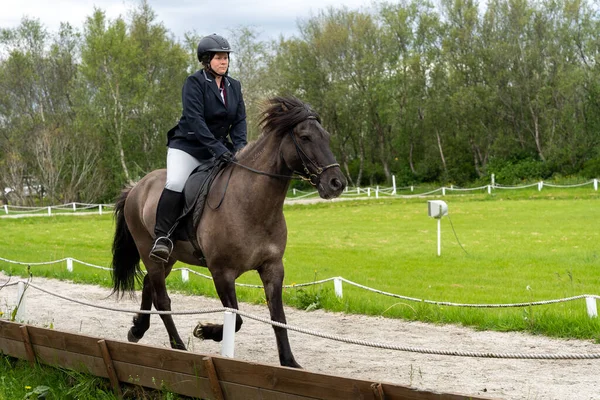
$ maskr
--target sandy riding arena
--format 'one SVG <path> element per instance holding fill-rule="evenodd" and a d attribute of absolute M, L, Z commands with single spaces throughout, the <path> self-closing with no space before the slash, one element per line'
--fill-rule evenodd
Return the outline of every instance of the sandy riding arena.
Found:
<path fill-rule="evenodd" d="M 290 332 L 290 340 L 296 359 L 306 370 L 376 381 L 385 381 L 426 390 L 505 399 L 570 399 L 577 400 L 600 399 L 600 360 L 545 360 L 493 359 L 431 355 L 371 348 Z M 471 352 L 567 354 L 600 353 L 600 346 L 589 341 L 561 340 L 515 333 L 480 332 L 456 326 L 440 326 L 382 318 L 319 311 L 305 312 L 285 307 L 289 325 L 349 338 L 413 347 Z M 26 296 L 26 322 L 44 327 L 125 341 L 133 314 L 101 310 L 63 300 L 29 287 Z M 243 328 L 236 336 L 235 358 L 279 365 L 274 334 L 271 326 L 245 318 Z M 139 296 L 135 299 L 126 298 L 117 302 L 114 297 L 107 298 L 110 289 L 34 277 L 33 283 L 49 291 L 84 301 L 122 309 L 139 309 Z M 192 331 L 198 321 L 209 322 L 222 322 L 222 314 L 174 316 L 174 320 L 184 341 L 190 351 L 201 353 L 220 353 L 220 344 L 213 342 L 203 342 L 192 336 Z M 171 293 L 173 310 L 196 310 L 222 307 L 217 299 Z M 140 343 L 168 347 L 166 330 L 157 315 L 151 317 L 151 327 Z M 0 310 L 5 313 L 14 307 L 17 295 L 17 286 L 10 286 L 0 290 Z M 259 316 L 268 317 L 267 306 L 241 304 L 241 310 Z M 4 282 L 9 278 L 0 273 L 0 282 Z"/>

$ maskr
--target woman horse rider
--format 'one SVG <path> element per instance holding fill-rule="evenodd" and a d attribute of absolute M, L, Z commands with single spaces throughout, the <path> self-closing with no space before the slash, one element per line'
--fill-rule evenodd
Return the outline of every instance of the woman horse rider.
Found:
<path fill-rule="evenodd" d="M 187 178 L 198 166 L 217 162 L 232 162 L 235 153 L 247 144 L 247 134 L 245 104 L 242 95 L 240 82 L 228 76 L 230 47 L 226 39 L 216 34 L 201 38 L 197 50 L 197 57 L 204 67 L 186 78 L 182 91 L 182 115 L 177 125 L 168 132 L 167 175 L 166 183 L 157 206 L 155 230 L 155 241 L 150 254 L 150 259 L 166 263 L 174 246 L 170 238 L 171 230 L 183 208 L 182 192 Z"/>

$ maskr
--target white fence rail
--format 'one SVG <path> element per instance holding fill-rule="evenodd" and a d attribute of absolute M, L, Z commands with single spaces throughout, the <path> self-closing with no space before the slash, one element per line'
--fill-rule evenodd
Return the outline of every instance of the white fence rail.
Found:
<path fill-rule="evenodd" d="M 492 184 L 469 188 L 465 188 L 452 185 L 448 186 L 444 186 L 426 191 L 420 192 L 418 186 L 396 187 L 394 178 L 392 187 L 379 187 L 381 186 L 363 188 L 359 187 L 347 187 L 341 196 L 350 198 L 357 197 L 367 197 L 378 198 L 382 196 L 398 198 L 406 198 L 428 196 L 441 192 L 442 196 L 452 192 L 486 192 L 491 195 L 494 190 L 515 190 L 536 187 L 541 192 L 544 186 L 556 188 L 578 188 L 586 186 L 592 186 L 594 191 L 598 191 L 598 179 L 593 179 L 586 182 L 568 185 L 566 184 L 555 184 L 542 181 L 533 183 L 513 186 L 507 185 L 496 184 L 492 177 Z M 286 197 L 288 201 L 298 200 L 318 196 L 318 191 L 312 191 L 309 192 L 293 189 L 291 197 Z M 399 193 L 409 191 L 411 193 Z"/>
<path fill-rule="evenodd" d="M 381 197 L 392 198 L 408 198 L 430 196 L 440 193 L 445 197 L 447 193 L 458 192 L 486 192 L 491 195 L 494 190 L 516 190 L 537 187 L 539 192 L 545 187 L 560 188 L 580 188 L 586 186 L 592 186 L 594 191 L 598 191 L 598 178 L 586 182 L 568 185 L 564 184 L 555 184 L 542 181 L 534 183 L 515 186 L 496 184 L 492 178 L 492 184 L 469 188 L 464 188 L 452 185 L 448 187 L 445 186 L 421 192 L 419 186 L 396 187 L 394 178 L 392 187 L 368 187 L 364 188 L 358 187 L 351 188 L 347 187 L 340 197 L 347 198 L 372 198 L 377 199 Z M 114 204 L 91 204 L 74 202 L 60 205 L 37 207 L 32 207 L 3 204 L 3 213 L 0 209 L 0 216 L 26 214 L 46 215 L 69 214 L 92 214 L 96 213 L 102 215 L 105 211 L 114 210 Z M 289 202 L 318 197 L 318 191 L 304 191 L 297 189 L 292 189 L 292 195 L 285 199 Z M 410 193 L 403 194 L 398 191 L 410 191 Z"/>
<path fill-rule="evenodd" d="M 451 302 L 425 299 L 406 296 L 388 292 L 369 287 L 349 280 L 342 277 L 333 277 L 325 279 L 306 283 L 288 285 L 284 285 L 283 288 L 288 289 L 305 287 L 324 284 L 333 281 L 335 295 L 340 298 L 343 298 L 343 283 L 374 293 L 390 297 L 398 298 L 403 300 L 441 306 L 471 308 L 516 308 L 536 306 L 553 304 L 585 299 L 588 316 L 595 319 L 598 315 L 597 310 L 597 300 L 600 299 L 600 295 L 588 294 L 584 294 L 563 298 L 537 301 L 531 302 L 509 303 L 482 304 L 470 303 L 455 303 Z M 13 264 L 32 266 L 47 265 L 56 264 L 65 262 L 67 270 L 72 273 L 74 269 L 73 264 L 77 263 L 91 267 L 107 271 L 112 271 L 109 268 L 96 265 L 68 257 L 57 260 L 45 262 L 28 262 L 16 261 L 0 257 L 0 261 Z M 188 268 L 177 268 L 172 271 L 181 271 L 181 278 L 184 283 L 189 281 L 189 274 L 191 273 L 205 279 L 212 280 L 211 276 L 203 274 Z M 262 289 L 262 285 L 245 284 L 236 282 L 235 286 L 242 287 Z"/>
<path fill-rule="evenodd" d="M 55 215 L 72 214 L 76 213 L 97 214 L 102 215 L 105 211 L 114 209 L 115 205 L 113 204 L 96 204 L 78 203 L 74 202 L 60 205 L 37 207 L 20 206 L 14 205 L 4 204 L 2 210 L 4 215 L 17 215 L 21 214 L 38 215 Z"/>

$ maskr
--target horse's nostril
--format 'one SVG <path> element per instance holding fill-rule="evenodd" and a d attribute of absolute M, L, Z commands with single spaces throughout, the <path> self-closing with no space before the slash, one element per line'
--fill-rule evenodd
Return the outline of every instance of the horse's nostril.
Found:
<path fill-rule="evenodd" d="M 337 190 L 341 189 L 343 185 L 341 181 L 337 178 L 334 178 L 330 180 L 330 186 L 333 190 Z"/>

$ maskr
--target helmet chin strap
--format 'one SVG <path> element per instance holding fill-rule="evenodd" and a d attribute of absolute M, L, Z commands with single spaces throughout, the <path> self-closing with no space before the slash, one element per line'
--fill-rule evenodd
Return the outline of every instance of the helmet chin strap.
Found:
<path fill-rule="evenodd" d="M 209 62 L 208 69 L 209 71 L 215 75 L 222 77 L 226 76 L 228 73 L 228 68 L 227 70 L 224 74 L 220 74 L 211 68 L 210 63 Z"/>

